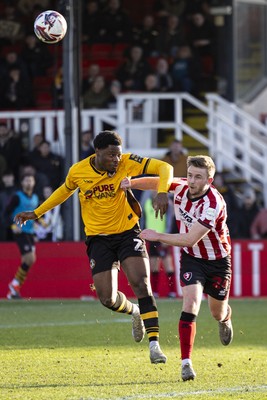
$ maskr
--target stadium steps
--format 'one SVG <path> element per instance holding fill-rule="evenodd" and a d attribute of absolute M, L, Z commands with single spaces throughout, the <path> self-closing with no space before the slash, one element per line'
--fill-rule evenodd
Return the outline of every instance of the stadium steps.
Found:
<path fill-rule="evenodd" d="M 191 107 L 187 107 L 184 113 L 184 122 L 188 125 L 193 129 L 207 138 L 208 134 L 207 129 L 207 116 L 201 110 Z M 183 139 L 183 145 L 188 151 L 189 155 L 204 154 L 208 154 L 208 149 L 201 143 L 189 135 L 184 132 Z"/>
<path fill-rule="evenodd" d="M 184 111 L 184 122 L 188 125 L 193 129 L 202 134 L 207 138 L 208 134 L 206 124 L 207 126 L 207 116 L 200 110 L 189 106 L 188 105 Z M 188 150 L 188 154 L 190 155 L 203 154 L 208 155 L 208 149 L 203 144 L 199 142 L 189 135 L 183 132 L 183 146 Z M 168 148 L 174 139 L 173 130 L 164 130 L 164 135 L 162 141 L 159 142 L 159 147 L 164 147 Z"/>

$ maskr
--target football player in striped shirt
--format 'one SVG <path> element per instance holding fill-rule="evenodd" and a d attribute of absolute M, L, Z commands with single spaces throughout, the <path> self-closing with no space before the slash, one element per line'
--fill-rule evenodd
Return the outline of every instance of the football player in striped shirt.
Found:
<path fill-rule="evenodd" d="M 168 206 L 168 190 L 173 178 L 173 167 L 164 161 L 139 156 L 131 154 L 122 154 L 122 139 L 115 131 L 102 131 L 94 139 L 95 153 L 72 166 L 69 171 L 63 185 L 53 192 L 49 198 L 33 211 L 27 212 L 21 212 L 15 216 L 16 223 L 20 225 L 29 220 L 36 219 L 66 200 L 78 189 L 82 216 L 85 228 L 87 251 L 91 267 L 94 285 L 99 299 L 104 306 L 116 312 L 132 315 L 133 328 L 132 332 L 136 342 L 142 342 L 146 330 L 149 341 L 151 363 L 165 363 L 167 358 L 161 350 L 159 343 L 159 327 L 157 306 L 151 289 L 149 260 L 144 240 L 139 237 L 141 231 L 139 226 L 140 206 L 129 189 L 125 191 L 120 187 L 122 179 L 126 176 L 130 177 L 145 174 L 157 174 L 160 179 L 157 196 L 154 201 L 155 213 L 163 218 Z M 118 273 L 121 266 L 138 300 L 138 305 L 131 302 L 126 297 L 118 288 Z"/>
<path fill-rule="evenodd" d="M 189 156 L 187 162 L 187 178 L 174 178 L 169 190 L 174 194 L 174 210 L 179 234 L 161 233 L 148 229 L 142 231 L 140 237 L 145 240 L 161 242 L 168 245 L 181 247 L 181 261 L 180 278 L 183 296 L 183 305 L 178 327 L 182 362 L 182 379 L 186 381 L 195 379 L 196 374 L 193 368 L 191 358 L 196 332 L 196 321 L 202 299 L 203 293 L 207 294 L 209 307 L 212 315 L 218 322 L 220 340 L 223 345 L 229 345 L 233 337 L 233 330 L 231 320 L 231 308 L 228 302 L 231 279 L 231 245 L 228 228 L 226 223 L 227 215 L 226 205 L 222 196 L 212 184 L 215 172 L 215 166 L 213 160 L 208 156 L 199 155 L 194 157 Z M 145 190 L 155 190 L 158 186 L 158 178 L 145 177 L 135 179 L 130 182 L 126 179 L 122 181 L 121 186 L 125 189 L 130 187 Z"/>

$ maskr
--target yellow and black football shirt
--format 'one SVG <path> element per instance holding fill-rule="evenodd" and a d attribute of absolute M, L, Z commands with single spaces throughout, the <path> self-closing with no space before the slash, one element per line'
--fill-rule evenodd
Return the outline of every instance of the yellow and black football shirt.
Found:
<path fill-rule="evenodd" d="M 139 218 L 132 208 L 127 199 L 126 193 L 120 188 L 120 184 L 123 178 L 144 174 L 155 174 L 160 176 L 159 192 L 167 192 L 172 181 L 173 176 L 172 167 L 168 164 L 160 160 L 145 158 L 128 153 L 129 154 L 123 154 L 117 170 L 114 174 L 104 171 L 100 171 L 96 169 L 92 162 L 95 157 L 95 154 L 75 164 L 70 168 L 64 184 L 58 189 L 41 205 L 34 212 L 39 217 L 52 208 L 66 200 L 77 189 L 79 189 L 79 197 L 82 217 L 85 227 L 85 233 L 87 236 L 92 235 L 107 235 L 120 233 L 130 229 L 138 222 Z"/>

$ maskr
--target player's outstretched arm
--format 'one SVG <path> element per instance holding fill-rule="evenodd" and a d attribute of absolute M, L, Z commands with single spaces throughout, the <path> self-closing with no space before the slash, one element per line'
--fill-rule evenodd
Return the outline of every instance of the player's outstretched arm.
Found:
<path fill-rule="evenodd" d="M 168 233 L 160 233 L 154 230 L 150 229 L 144 229 L 139 235 L 142 239 L 150 241 L 157 241 L 168 245 L 182 247 L 192 247 L 208 233 L 210 229 L 204 226 L 198 222 L 195 222 L 189 232 L 185 233 L 170 234 Z"/>
<path fill-rule="evenodd" d="M 18 225 L 22 226 L 24 224 L 29 220 L 33 220 L 37 219 L 37 215 L 32 211 L 29 211 L 25 212 L 21 212 L 14 216 L 14 222 Z"/>
<path fill-rule="evenodd" d="M 147 177 L 135 178 L 131 179 L 127 177 L 121 181 L 121 187 L 124 191 L 130 188 L 132 189 L 145 190 L 157 190 L 158 188 L 159 181 L 159 177 Z"/>

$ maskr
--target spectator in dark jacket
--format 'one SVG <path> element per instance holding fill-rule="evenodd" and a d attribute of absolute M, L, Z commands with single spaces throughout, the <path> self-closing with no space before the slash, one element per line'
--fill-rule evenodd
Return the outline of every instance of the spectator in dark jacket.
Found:
<path fill-rule="evenodd" d="M 117 79 L 121 82 L 122 86 L 122 90 L 127 91 L 137 91 L 142 90 L 144 87 L 143 81 L 144 83 L 145 78 L 152 70 L 148 62 L 144 59 L 143 54 L 143 49 L 139 46 L 134 46 L 130 48 L 130 53 L 127 60 L 120 66 L 117 72 Z"/>
<path fill-rule="evenodd" d="M 254 220 L 260 209 L 257 203 L 257 200 L 255 192 L 253 188 L 247 188 L 244 192 L 242 196 L 242 204 L 238 212 L 238 237 L 247 239 L 251 238 L 251 227 Z"/>
<path fill-rule="evenodd" d="M 16 67 L 12 67 L 9 72 L 7 79 L 3 84 L 3 92 L 1 97 L 2 103 L 2 108 L 9 110 L 21 110 L 33 107 L 34 105 L 34 100 L 33 89 L 30 80 L 22 77 L 22 73 L 20 69 Z"/>
<path fill-rule="evenodd" d="M 129 42 L 131 37 L 131 21 L 126 12 L 122 9 L 121 5 L 120 0 L 109 0 L 107 7 L 100 16 L 99 20 L 97 36 L 95 40 L 98 42 L 110 43 Z"/>
<path fill-rule="evenodd" d="M 26 64 L 28 69 L 29 76 L 32 78 L 39 76 L 45 76 L 48 68 L 53 64 L 53 58 L 46 44 L 42 43 L 34 34 L 28 34 L 25 40 L 25 45 L 21 53 L 21 57 Z"/>
<path fill-rule="evenodd" d="M 0 241 L 13 241 L 13 234 L 10 227 L 12 225 L 12 221 L 9 216 L 5 216 L 5 210 L 11 199 L 17 190 L 15 182 L 15 177 L 14 173 L 10 170 L 6 170 L 3 174 L 2 179 L 2 183 L 0 193 Z"/>
<path fill-rule="evenodd" d="M 157 37 L 159 33 L 155 23 L 155 19 L 154 19 L 153 15 L 147 15 L 143 18 L 141 26 L 135 26 L 134 25 L 132 37 L 133 35 L 133 44 L 142 47 L 144 52 L 144 56 L 148 57 L 153 56 L 153 54 L 155 50 L 155 44 Z"/>
<path fill-rule="evenodd" d="M 173 81 L 173 89 L 176 91 L 192 93 L 197 93 L 198 84 L 200 77 L 200 66 L 197 59 L 195 59 L 192 53 L 190 45 L 183 45 L 178 48 L 170 65 L 170 73 L 172 77 Z"/>
<path fill-rule="evenodd" d="M 86 158 L 95 153 L 95 150 L 93 144 L 93 140 L 94 138 L 93 133 L 91 130 L 87 130 L 87 131 L 82 132 L 81 138 L 80 155 L 80 159 L 82 159 Z"/>
<path fill-rule="evenodd" d="M 62 184 L 63 177 L 64 171 L 64 162 L 63 158 L 59 155 L 52 152 L 50 142 L 44 139 L 38 147 L 40 155 L 36 157 L 33 157 L 31 161 L 37 172 L 40 172 L 44 174 L 48 177 L 50 184 L 54 190 Z"/>
<path fill-rule="evenodd" d="M 181 44 L 183 44 L 185 40 L 185 36 L 184 27 L 180 19 L 175 15 L 170 15 L 167 19 L 167 26 L 162 27 L 156 39 L 155 44 L 156 55 L 164 57 L 172 57 Z"/>
<path fill-rule="evenodd" d="M 0 155 L 5 159 L 6 163 L 6 168 L 12 171 L 18 180 L 18 166 L 20 165 L 22 158 L 22 146 L 20 138 L 9 128 L 6 121 L 0 121 Z"/>

